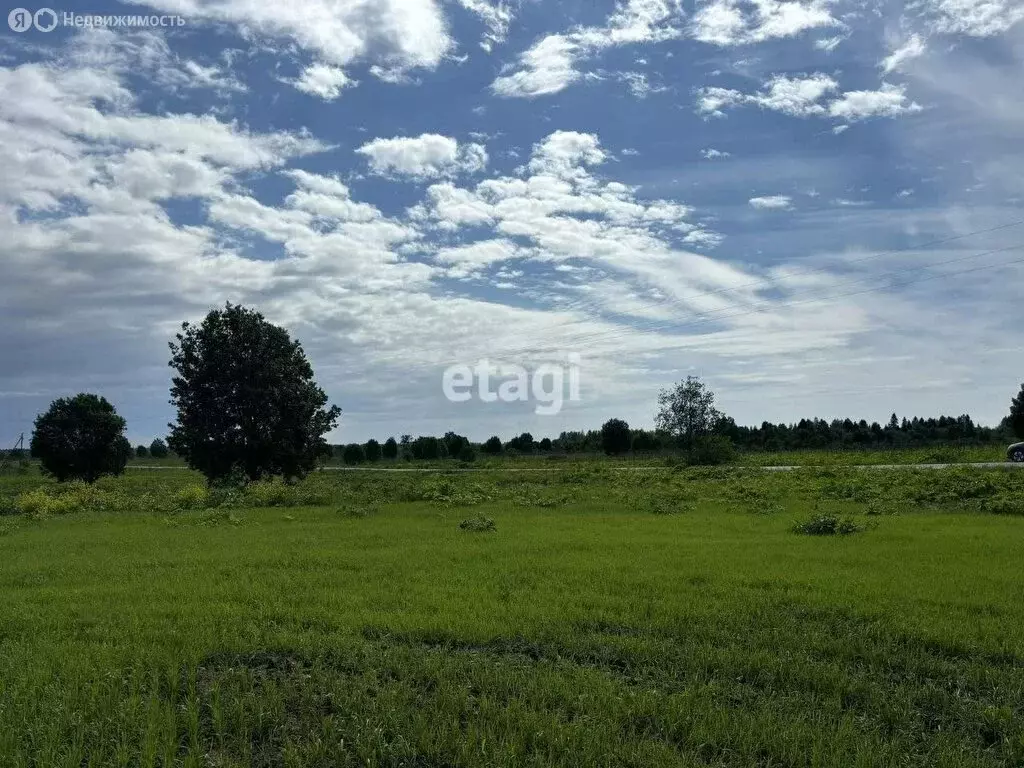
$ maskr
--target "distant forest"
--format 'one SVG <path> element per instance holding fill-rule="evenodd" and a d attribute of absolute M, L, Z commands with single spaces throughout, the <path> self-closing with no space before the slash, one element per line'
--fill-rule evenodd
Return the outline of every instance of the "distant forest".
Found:
<path fill-rule="evenodd" d="M 758 427 L 738 426 L 731 417 L 721 416 L 715 422 L 710 433 L 726 438 L 737 450 L 750 452 L 811 449 L 826 450 L 858 450 L 942 446 L 976 446 L 1013 442 L 1012 430 L 1006 420 L 997 428 L 978 426 L 970 416 L 900 419 L 894 413 L 886 425 L 850 420 L 804 419 L 795 424 L 774 424 L 767 422 Z M 484 455 L 565 454 L 596 454 L 606 452 L 600 429 L 585 431 L 564 431 L 556 438 L 537 439 L 527 432 L 503 442 L 496 436 L 480 444 L 474 444 L 467 438 L 449 430 L 443 437 L 402 435 L 399 442 L 392 437 L 382 444 L 372 439 L 364 445 L 355 444 L 332 446 L 332 454 L 350 463 L 398 458 L 425 460 L 451 458 L 471 460 L 479 449 Z M 631 428 L 626 449 L 638 454 L 675 451 L 679 448 L 678 441 L 666 432 Z"/>
<path fill-rule="evenodd" d="M 1001 444 L 1012 440 L 1012 431 L 1005 422 L 996 428 L 979 426 L 967 415 L 951 417 L 899 419 L 894 412 L 886 425 L 848 419 L 803 419 L 794 424 L 764 422 L 759 426 L 740 426 L 730 417 L 719 418 L 712 432 L 729 438 L 737 449 L 745 451 L 773 451 L 811 449 L 856 449 Z M 552 443 L 553 449 L 567 452 L 599 452 L 602 448 L 600 429 L 584 432 L 564 432 Z M 653 431 L 634 429 L 632 433 L 632 450 L 638 452 L 666 450 L 672 447 L 671 436 Z"/>

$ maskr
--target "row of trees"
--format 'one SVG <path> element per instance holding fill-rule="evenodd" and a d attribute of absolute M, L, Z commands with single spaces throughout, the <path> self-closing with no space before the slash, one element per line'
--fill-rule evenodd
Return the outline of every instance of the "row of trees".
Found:
<path fill-rule="evenodd" d="M 211 311 L 200 325 L 185 324 L 170 344 L 172 377 L 171 402 L 177 413 L 167 440 L 132 449 L 124 435 L 125 422 L 106 399 L 90 393 L 57 400 L 36 420 L 30 448 L 45 470 L 61 480 L 78 478 L 91 482 L 103 475 L 122 473 L 131 454 L 161 456 L 171 450 L 212 481 L 242 482 L 272 476 L 301 478 L 334 452 L 324 436 L 336 427 L 340 413 L 314 381 L 312 368 L 300 344 L 281 328 L 268 323 L 259 312 L 228 303 L 224 309 Z M 997 430 L 976 426 L 969 416 L 901 420 L 894 414 L 885 426 L 864 421 L 805 419 L 794 425 L 764 423 L 759 427 L 741 427 L 715 407 L 715 397 L 699 378 L 691 377 L 659 394 L 654 430 L 633 430 L 621 419 L 609 419 L 599 431 L 562 433 L 557 439 L 536 440 L 526 432 L 504 443 L 495 435 L 478 447 L 485 454 L 548 452 L 645 452 L 672 449 L 719 458 L 735 448 L 758 450 L 923 445 L 957 442 L 980 443 L 1005 440 L 1012 432 L 1024 438 L 1024 386 L 1012 402 L 1010 415 Z M 408 435 L 341 447 L 342 460 L 352 464 L 398 458 L 474 460 L 477 449 L 466 437 L 450 431 L 442 437 Z"/>
<path fill-rule="evenodd" d="M 604 453 L 610 455 L 680 451 L 718 456 L 728 455 L 732 450 L 757 451 L 818 449 L 884 448 L 1000 444 L 1012 439 L 1014 433 L 1024 438 L 1024 386 L 1011 405 L 1011 413 L 998 428 L 977 426 L 969 415 L 954 417 L 900 419 L 894 413 L 885 425 L 847 419 L 803 419 L 794 424 L 763 422 L 761 426 L 738 426 L 733 419 L 715 408 L 715 396 L 698 377 L 689 377 L 674 387 L 660 392 L 654 430 L 633 429 L 622 419 L 611 418 L 599 430 L 563 432 L 555 439 L 535 440 L 530 433 L 524 433 L 504 443 L 495 435 L 478 447 L 487 455 L 547 453 Z M 409 450 L 410 436 L 403 436 L 399 451 L 384 457 L 414 459 L 467 458 L 460 446 L 471 446 L 466 438 L 449 431 L 444 438 L 418 437 Z M 348 446 L 345 455 L 347 464 L 362 461 L 354 447 Z M 374 461 L 367 446 L 364 459 Z"/>

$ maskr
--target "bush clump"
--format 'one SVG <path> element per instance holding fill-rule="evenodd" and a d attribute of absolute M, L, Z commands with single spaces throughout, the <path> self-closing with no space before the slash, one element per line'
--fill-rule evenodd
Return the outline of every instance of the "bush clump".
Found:
<path fill-rule="evenodd" d="M 993 514 L 1002 515 L 1024 516 L 1024 498 L 1005 496 L 998 496 L 984 501 L 982 507 L 984 510 Z"/>
<path fill-rule="evenodd" d="M 194 483 L 180 489 L 173 495 L 173 504 L 175 508 L 183 510 L 201 509 L 206 508 L 209 504 L 210 498 L 210 494 L 208 489 L 205 485 Z"/>
<path fill-rule="evenodd" d="M 735 460 L 736 452 L 734 445 L 727 437 L 716 435 L 708 435 L 697 438 L 687 455 L 687 461 L 692 466 L 717 466 L 730 463 Z"/>
<path fill-rule="evenodd" d="M 448 506 L 470 506 L 491 500 L 490 496 L 486 489 L 478 484 L 463 481 L 453 476 L 437 475 L 427 476 L 423 483 L 420 499 L 444 504 Z"/>
<path fill-rule="evenodd" d="M 251 483 L 244 489 L 244 498 L 247 504 L 257 507 L 277 507 L 294 506 L 297 502 L 296 491 L 294 486 L 272 479 L 270 480 Z"/>
<path fill-rule="evenodd" d="M 469 532 L 496 532 L 496 527 L 495 522 L 491 519 L 481 514 L 464 520 L 460 524 L 460 529 Z"/>
<path fill-rule="evenodd" d="M 836 535 L 848 535 L 863 531 L 865 527 L 858 524 L 850 518 L 840 518 L 834 515 L 818 514 L 808 520 L 797 523 L 793 526 L 793 532 L 805 535 L 827 536 Z"/>

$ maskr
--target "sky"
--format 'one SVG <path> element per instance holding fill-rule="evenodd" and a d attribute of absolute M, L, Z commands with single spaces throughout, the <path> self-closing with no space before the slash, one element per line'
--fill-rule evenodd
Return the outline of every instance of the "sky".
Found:
<path fill-rule="evenodd" d="M 983 424 L 998 423 L 1024 378 L 1024 97 L 1024 4 L 1019 0 L 750 0 L 667 1 L 327 0 L 275 3 L 240 0 L 90 1 L 54 7 L 54 30 L 0 28 L 0 439 L 9 445 L 54 398 L 87 391 L 105 395 L 127 420 L 129 438 L 143 443 L 168 432 L 169 342 L 180 327 L 231 301 L 256 308 L 303 343 L 323 390 L 344 410 L 332 443 L 457 431 L 477 440 L 529 431 L 539 438 L 621 417 L 635 427 L 652 426 L 660 389 L 697 374 L 716 392 L 718 407 L 744 425 L 811 418 L 970 415 Z M 449 402 L 441 385 L 448 366 L 491 363 L 564 366 L 577 355 L 580 394 L 554 414 L 537 414 L 537 401 Z M 87 26 L 72 15 L 114 17 Z M 164 23 L 129 26 L 136 15 Z"/>

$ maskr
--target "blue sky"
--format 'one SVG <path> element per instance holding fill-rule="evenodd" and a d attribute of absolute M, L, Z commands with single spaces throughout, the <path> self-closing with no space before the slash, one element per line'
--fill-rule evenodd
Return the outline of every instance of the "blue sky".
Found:
<path fill-rule="evenodd" d="M 336 442 L 458 430 L 476 439 L 594 427 L 612 416 L 650 427 L 659 389 L 689 374 L 701 375 L 716 392 L 721 408 L 743 424 L 808 416 L 865 418 L 970 413 L 984 423 L 998 422 L 1024 377 L 1020 298 L 1024 271 L 1024 108 L 1019 81 L 1024 61 L 1024 4 L 1007 0 L 673 2 L 494 2 L 490 0 L 264 3 L 235 0 L 150 0 L 136 3 L 78 3 L 55 8 L 59 15 L 174 16 L 180 26 L 73 26 L 0 32 L 0 235 L 4 280 L 0 282 L 0 439 L 10 443 L 53 398 L 85 390 L 104 393 L 126 417 L 135 441 L 162 435 L 169 420 L 167 342 L 180 324 L 230 300 L 255 306 L 301 339 L 328 394 L 344 411 Z M 535 403 L 450 403 L 441 394 L 444 368 L 489 359 L 528 367 L 567 360 L 570 352 L 581 356 L 581 398 L 552 417 L 534 414 Z"/>

